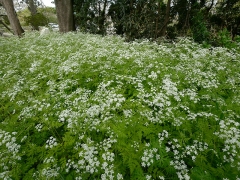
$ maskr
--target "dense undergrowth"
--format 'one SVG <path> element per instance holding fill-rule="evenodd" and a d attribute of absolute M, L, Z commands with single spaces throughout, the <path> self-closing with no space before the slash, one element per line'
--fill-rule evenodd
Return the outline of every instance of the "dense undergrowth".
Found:
<path fill-rule="evenodd" d="M 35 33 L 30 33 L 19 39 L 14 37 L 6 39 L 0 37 L 0 179 L 118 179 L 193 179 L 197 180 L 220 179 L 240 179 L 240 159 L 240 49 L 212 48 L 208 49 L 187 39 L 181 39 L 176 43 L 164 43 L 158 44 L 145 40 L 137 42 L 127 43 L 121 38 L 112 36 L 102 37 L 88 34 L 72 33 L 61 35 L 57 33 L 41 36 Z"/>

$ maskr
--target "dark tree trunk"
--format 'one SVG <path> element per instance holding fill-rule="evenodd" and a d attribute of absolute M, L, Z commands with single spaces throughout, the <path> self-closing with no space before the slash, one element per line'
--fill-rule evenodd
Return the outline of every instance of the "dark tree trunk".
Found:
<path fill-rule="evenodd" d="M 0 2 L 3 6 L 5 9 L 11 26 L 15 35 L 20 36 L 24 33 L 24 31 L 21 26 L 18 18 L 14 8 L 13 1 L 11 0 L 0 0 Z"/>
<path fill-rule="evenodd" d="M 167 27 L 169 21 L 170 15 L 170 10 L 171 0 L 168 0 L 166 9 L 166 13 L 164 22 L 162 27 L 160 31 L 160 36 L 165 36 Z"/>
<path fill-rule="evenodd" d="M 99 6 L 99 14 L 100 12 L 99 17 L 99 26 L 100 34 L 104 35 L 105 34 L 105 30 L 104 26 L 106 18 L 106 12 L 107 0 L 104 1 L 103 9 L 102 12 Z M 99 5 L 100 7 L 100 4 Z"/>
<path fill-rule="evenodd" d="M 34 5 L 34 0 L 30 0 L 28 1 L 29 5 L 28 8 L 31 13 L 31 16 L 35 16 L 37 13 L 37 8 L 35 4 Z M 39 27 L 35 25 L 32 25 L 33 30 L 39 30 Z"/>
<path fill-rule="evenodd" d="M 57 16 L 59 27 L 59 31 L 63 33 L 70 32 L 70 31 L 74 31 L 75 29 L 74 19 L 73 14 L 73 4 L 72 0 L 55 0 L 55 4 L 56 8 Z"/>
<path fill-rule="evenodd" d="M 158 15 L 156 19 L 155 33 L 155 38 L 157 38 L 159 33 L 159 24 L 161 9 L 161 4 L 159 1 L 157 4 L 158 8 L 157 13 L 158 11 Z"/>

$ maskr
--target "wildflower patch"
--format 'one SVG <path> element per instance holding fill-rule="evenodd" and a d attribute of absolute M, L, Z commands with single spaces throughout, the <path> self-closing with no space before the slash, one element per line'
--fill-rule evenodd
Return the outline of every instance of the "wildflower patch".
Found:
<path fill-rule="evenodd" d="M 159 44 L 145 40 L 137 42 L 126 43 L 122 38 L 115 36 L 102 37 L 95 35 L 76 33 L 60 34 L 54 32 L 40 36 L 36 33 L 30 33 L 21 38 L 11 37 L 7 39 L 0 37 L 0 179 L 118 179 L 239 179 L 240 161 L 240 85 L 240 49 L 213 48 L 210 50 L 188 39 L 181 39 L 176 43 L 163 43 Z"/>

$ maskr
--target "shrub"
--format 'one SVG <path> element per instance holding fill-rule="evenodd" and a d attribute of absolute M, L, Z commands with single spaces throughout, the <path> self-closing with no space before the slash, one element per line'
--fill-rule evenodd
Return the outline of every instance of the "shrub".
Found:
<path fill-rule="evenodd" d="M 27 25 L 30 25 L 34 27 L 42 26 L 46 26 L 48 23 L 48 19 L 41 13 L 37 13 L 37 14 L 29 16 L 28 16 L 24 18 Z"/>

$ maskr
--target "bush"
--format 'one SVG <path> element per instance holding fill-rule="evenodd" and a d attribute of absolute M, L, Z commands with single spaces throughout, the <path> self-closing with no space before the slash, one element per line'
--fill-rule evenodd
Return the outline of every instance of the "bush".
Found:
<path fill-rule="evenodd" d="M 26 22 L 27 25 L 31 25 L 33 27 L 45 26 L 48 25 L 48 20 L 44 14 L 42 13 L 38 13 L 35 15 L 28 16 L 24 18 Z"/>
<path fill-rule="evenodd" d="M 209 40 L 209 33 L 205 23 L 203 15 L 201 11 L 197 13 L 196 16 L 194 16 L 192 20 L 193 22 L 192 33 L 194 41 L 199 42 L 197 43 L 208 42 Z"/>

